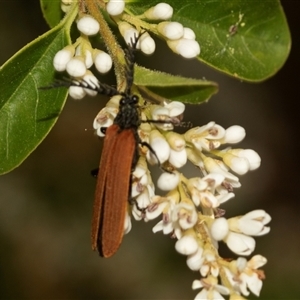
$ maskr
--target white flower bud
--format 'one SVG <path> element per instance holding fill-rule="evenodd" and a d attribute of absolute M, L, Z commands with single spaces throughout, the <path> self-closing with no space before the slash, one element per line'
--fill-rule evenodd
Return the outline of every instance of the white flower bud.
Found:
<path fill-rule="evenodd" d="M 231 264 L 236 265 L 236 267 L 239 272 L 243 272 L 247 266 L 247 259 L 246 259 L 243 257 L 238 257 L 236 261 Z"/>
<path fill-rule="evenodd" d="M 206 277 L 207 276 L 209 271 L 210 271 L 210 266 L 206 264 L 205 264 L 203 265 L 202 265 L 200 269 L 200 273 L 202 277 Z M 206 258 L 207 260 L 207 257 Z M 213 271 L 213 268 L 212 269 Z"/>
<path fill-rule="evenodd" d="M 180 168 L 184 166 L 186 164 L 187 160 L 187 154 L 185 149 L 184 149 L 180 151 L 176 151 L 172 149 L 170 149 L 170 151 L 169 162 L 176 168 Z"/>
<path fill-rule="evenodd" d="M 249 171 L 250 166 L 248 160 L 244 158 L 241 158 L 237 156 L 230 153 L 226 153 L 223 157 L 223 162 L 228 166 L 236 173 L 240 175 L 243 175 Z"/>
<path fill-rule="evenodd" d="M 93 61 L 91 51 L 87 50 L 86 50 L 84 54 L 85 60 L 85 64 L 87 69 L 88 69 L 93 65 Z"/>
<path fill-rule="evenodd" d="M 186 143 L 185 140 L 182 135 L 179 134 L 175 132 L 171 131 L 172 132 L 168 132 L 165 136 L 171 148 L 172 149 L 176 151 L 181 151 L 186 148 L 185 147 Z"/>
<path fill-rule="evenodd" d="M 140 159 L 136 167 L 135 166 L 135 170 L 132 173 L 132 175 L 136 178 L 140 178 L 146 174 L 146 170 L 144 165 L 142 163 L 142 165 L 140 164 L 141 160 L 142 159 Z"/>
<path fill-rule="evenodd" d="M 85 75 L 87 68 L 86 70 L 86 66 L 82 57 L 74 57 L 68 62 L 66 66 L 66 70 L 68 74 L 74 77 L 81 77 Z"/>
<path fill-rule="evenodd" d="M 146 32 L 140 37 L 140 47 L 142 52 L 148 55 L 154 53 L 156 47 L 155 42 L 151 36 Z"/>
<path fill-rule="evenodd" d="M 139 32 L 134 28 L 133 28 L 126 30 L 124 33 L 124 39 L 127 45 L 131 45 L 132 47 L 133 43 L 139 35 Z M 140 49 L 140 42 L 141 44 L 140 40 L 139 40 L 136 46 L 136 49 Z"/>
<path fill-rule="evenodd" d="M 178 185 L 180 177 L 178 172 L 169 173 L 165 172 L 163 173 L 162 173 L 158 179 L 157 184 L 158 188 L 159 188 L 164 191 L 170 191 L 176 188 Z"/>
<path fill-rule="evenodd" d="M 99 82 L 97 78 L 89 71 L 87 71 L 83 78 L 84 82 L 88 83 L 91 87 L 95 87 L 95 88 L 99 87 Z M 95 96 L 99 93 L 96 91 L 91 89 L 85 88 L 84 87 L 85 92 L 90 96 Z"/>
<path fill-rule="evenodd" d="M 122 36 L 124 37 L 126 31 L 130 29 L 135 29 L 135 27 L 134 27 L 130 24 L 126 22 L 119 22 L 118 25 L 119 30 Z"/>
<path fill-rule="evenodd" d="M 246 135 L 245 129 L 242 127 L 238 125 L 234 125 L 226 129 L 224 139 L 224 143 L 228 143 L 232 144 L 237 143 L 243 140 Z"/>
<path fill-rule="evenodd" d="M 153 130 L 150 132 L 149 139 L 149 143 L 156 155 L 156 157 L 149 149 L 147 153 L 147 158 L 150 163 L 154 163 L 155 160 L 157 163 L 161 164 L 168 160 L 170 153 L 170 147 L 168 143 L 164 137 L 160 134 L 158 130 Z M 160 162 L 157 162 L 157 157 L 159 161 Z"/>
<path fill-rule="evenodd" d="M 183 38 L 186 39 L 195 40 L 196 37 L 194 31 L 191 29 L 187 27 L 184 27 L 184 29 Z"/>
<path fill-rule="evenodd" d="M 176 242 L 175 247 L 176 251 L 184 255 L 191 255 L 195 253 L 198 249 L 198 244 L 194 237 L 193 237 L 190 235 L 186 235 L 184 236 Z"/>
<path fill-rule="evenodd" d="M 122 13 L 123 13 L 125 6 L 125 1 L 123 0 L 109 0 L 109 1 L 106 6 L 107 13 L 113 16 L 116 16 L 121 14 Z"/>
<path fill-rule="evenodd" d="M 168 40 L 167 43 L 171 50 L 185 58 L 194 58 L 200 54 L 200 47 L 198 42 L 194 40 L 183 38 L 182 39 L 174 40 Z"/>
<path fill-rule="evenodd" d="M 212 236 L 216 241 L 220 241 L 224 239 L 229 232 L 229 226 L 227 220 L 224 218 L 217 218 L 219 219 L 215 219 L 211 226 L 210 231 Z"/>
<path fill-rule="evenodd" d="M 253 238 L 239 233 L 230 232 L 224 240 L 225 244 L 226 243 L 230 250 L 239 255 L 245 255 L 245 256 L 249 255 L 254 251 L 255 247 L 255 241 Z"/>
<path fill-rule="evenodd" d="M 210 186 L 211 189 L 214 189 L 219 186 L 223 183 L 225 179 L 224 175 L 217 173 L 210 173 L 201 179 L 206 182 L 207 182 L 208 186 Z"/>
<path fill-rule="evenodd" d="M 71 59 L 74 56 L 75 50 L 73 46 L 68 46 L 63 49 L 57 52 L 55 56 L 54 55 L 53 63 L 55 70 L 61 72 L 66 70 L 66 66 L 67 64 Z"/>
<path fill-rule="evenodd" d="M 76 100 L 79 100 L 83 98 L 86 94 L 85 90 L 84 89 L 84 88 L 77 86 L 70 86 L 68 92 L 70 97 L 71 97 Z"/>
<path fill-rule="evenodd" d="M 192 271 L 196 271 L 200 270 L 201 267 L 203 263 L 204 259 L 205 258 L 202 258 L 203 249 L 200 246 L 197 251 L 193 254 L 188 256 L 187 259 L 187 265 Z"/>
<path fill-rule="evenodd" d="M 139 35 L 139 33 L 135 27 L 126 22 L 120 22 L 118 25 L 119 30 L 125 41 L 127 45 L 132 45 L 132 42 L 136 40 L 136 39 Z M 137 44 L 136 47 L 138 50 L 140 47 L 140 39 L 139 39 Z"/>
<path fill-rule="evenodd" d="M 177 40 L 183 37 L 183 27 L 181 23 L 175 22 L 162 22 L 158 24 L 157 29 L 159 33 L 160 33 L 168 39 L 171 40 Z"/>
<path fill-rule="evenodd" d="M 88 70 L 84 76 L 83 77 L 83 81 L 93 88 L 94 89 L 99 88 L 99 80 L 94 76 L 92 72 Z"/>
<path fill-rule="evenodd" d="M 117 112 L 118 114 L 119 108 L 119 104 L 122 97 L 121 95 L 116 95 L 112 97 L 111 97 L 108 102 L 107 101 L 106 107 L 109 107 L 115 109 L 114 115 L 116 116 Z"/>
<path fill-rule="evenodd" d="M 145 12 L 144 15 L 147 19 L 154 20 L 166 20 L 171 18 L 173 14 L 173 9 L 169 4 L 165 3 L 161 2 L 163 3 L 159 3 L 153 7 L 152 7 Z"/>
<path fill-rule="evenodd" d="M 77 22 L 77 27 L 79 31 L 88 36 L 97 34 L 100 28 L 100 26 L 98 22 L 92 17 L 89 15 L 87 15 L 83 17 Z"/>
<path fill-rule="evenodd" d="M 101 73 L 106 73 L 111 69 L 112 65 L 112 61 L 111 57 L 107 53 L 97 49 L 93 53 L 93 58 L 96 69 Z"/>
<path fill-rule="evenodd" d="M 249 170 L 253 170 L 257 169 L 260 165 L 261 163 L 261 159 L 257 152 L 251 149 L 231 149 L 230 152 L 231 153 L 239 157 L 247 159 L 249 163 Z"/>

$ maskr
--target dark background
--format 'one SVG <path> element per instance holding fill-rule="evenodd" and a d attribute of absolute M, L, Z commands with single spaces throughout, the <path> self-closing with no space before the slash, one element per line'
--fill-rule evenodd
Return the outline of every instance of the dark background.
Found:
<path fill-rule="evenodd" d="M 100 98 L 77 101 L 69 100 L 54 129 L 33 154 L 19 168 L 0 178 L 0 299 L 193 299 L 197 292 L 191 290 L 192 281 L 199 278 L 198 273 L 193 273 L 186 267 L 185 258 L 174 251 L 174 241 L 159 233 L 154 235 L 151 230 L 158 220 L 148 224 L 134 222 L 132 231 L 124 239 L 121 247 L 115 256 L 109 259 L 103 259 L 90 250 L 90 221 L 95 182 L 89 174 L 98 164 L 102 144 L 95 136 L 92 129 L 92 121 L 104 102 Z M 186 62 L 169 52 L 152 57 L 144 62 L 157 68 L 187 76 L 210 79 L 219 83 L 221 91 L 207 103 L 197 107 L 187 107 L 186 120 L 192 121 L 194 125 L 203 125 L 212 120 L 225 127 L 238 124 L 246 129 L 247 137 L 239 146 L 254 149 L 263 157 L 260 169 L 241 178 L 242 188 L 236 192 L 236 197 L 224 206 L 230 216 L 239 215 L 258 208 L 265 209 L 272 217 L 270 234 L 257 239 L 256 253 L 262 254 L 268 258 L 268 263 L 264 268 L 266 276 L 260 299 L 299 299 L 300 253 L 299 190 L 299 120 L 300 116 L 299 103 L 299 18 L 300 8 L 299 1 L 283 1 L 293 40 L 292 50 L 288 61 L 276 76 L 260 84 L 243 83 L 190 61 Z M 4 1 L 0 0 L 0 65 L 27 43 L 49 29 L 40 14 L 39 1 L 33 0 Z M 157 48 L 164 49 L 163 43 L 159 43 Z"/>

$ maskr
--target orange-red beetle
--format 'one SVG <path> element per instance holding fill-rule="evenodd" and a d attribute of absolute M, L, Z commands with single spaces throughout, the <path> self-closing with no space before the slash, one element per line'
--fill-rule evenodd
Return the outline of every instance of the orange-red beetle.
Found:
<path fill-rule="evenodd" d="M 137 162 L 138 156 L 138 145 L 139 139 L 137 135 L 137 129 L 140 123 L 137 105 L 138 103 L 138 96 L 124 96 L 120 101 L 119 113 L 115 119 L 114 124 L 107 128 L 100 163 L 94 202 L 92 224 L 92 249 L 97 250 L 102 257 L 110 257 L 116 252 L 120 245 L 123 237 L 125 217 L 126 212 L 131 190 L 131 174 Z"/>

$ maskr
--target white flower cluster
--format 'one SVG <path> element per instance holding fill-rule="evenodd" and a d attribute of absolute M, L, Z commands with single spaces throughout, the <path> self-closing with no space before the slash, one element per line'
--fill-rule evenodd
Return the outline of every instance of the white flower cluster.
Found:
<path fill-rule="evenodd" d="M 139 35 L 140 37 L 137 46 L 142 52 L 148 55 L 152 54 L 155 50 L 155 42 L 148 32 L 151 32 L 165 39 L 172 51 L 186 58 L 193 58 L 200 54 L 200 47 L 198 43 L 195 39 L 195 34 L 192 29 L 188 28 L 177 22 L 166 21 L 172 17 L 173 13 L 173 9 L 168 3 L 159 3 L 146 11 L 140 16 L 130 16 L 142 23 L 146 26 L 131 25 L 133 24 L 122 20 L 121 16 L 124 14 L 125 4 L 125 0 L 109 0 L 106 5 L 106 10 L 111 16 L 115 18 L 120 32 L 124 38 L 127 44 L 131 44 Z M 96 78 L 89 69 L 94 65 L 100 73 L 107 73 L 111 68 L 113 63 L 110 55 L 103 51 L 92 47 L 88 37 L 95 35 L 99 32 L 100 26 L 98 22 L 90 14 L 78 13 L 77 27 L 81 35 L 74 44 L 65 47 L 56 53 L 53 61 L 54 69 L 60 72 L 66 71 L 73 79 L 80 81 L 84 81 L 94 85 L 98 82 Z M 97 92 L 78 86 L 71 86 L 69 89 L 69 95 L 75 99 L 81 99 L 86 95 L 95 96 Z M 66 12 L 70 9 L 73 0 L 61 0 L 61 9 Z M 147 23 L 148 21 L 161 22 L 154 24 Z M 145 30 L 141 36 L 142 28 L 146 28 L 147 32 Z M 145 18 L 147 22 L 140 20 Z"/>
<path fill-rule="evenodd" d="M 196 38 L 194 31 L 192 29 L 185 27 L 180 23 L 176 22 L 162 22 L 158 24 L 157 30 L 166 40 L 168 45 L 172 51 L 186 58 L 194 58 L 200 54 L 200 47 L 199 43 L 195 40 Z"/>
<path fill-rule="evenodd" d="M 141 50 L 143 53 L 148 55 L 152 54 L 155 50 L 155 42 L 148 32 L 144 32 L 140 37 L 136 48 Z M 134 27 L 128 23 L 126 22 L 119 22 L 118 26 L 120 32 L 124 39 L 126 43 L 127 44 L 131 44 L 134 39 L 138 36 L 139 36 L 139 31 Z"/>
<path fill-rule="evenodd" d="M 194 58 L 200 54 L 200 48 L 199 43 L 195 40 L 196 38 L 194 31 L 190 28 L 184 27 L 181 23 L 177 22 L 165 21 L 171 19 L 173 13 L 173 9 L 169 4 L 161 2 L 150 8 L 140 16 L 136 17 L 137 20 L 143 19 L 148 20 L 143 23 L 145 29 L 152 32 L 165 40 L 172 51 L 186 58 Z M 117 21 L 119 29 L 127 44 L 131 43 L 131 41 L 136 36 L 138 36 L 140 31 L 139 22 L 137 21 L 135 26 L 126 21 Z M 152 54 L 155 50 L 155 41 L 146 31 L 140 38 L 137 48 L 147 55 Z M 120 15 L 124 12 L 125 4 L 125 0 L 110 0 L 107 4 L 106 9 L 109 14 L 113 17 L 117 16 L 122 19 Z M 158 23 L 149 25 L 150 21 Z M 134 19 L 134 15 L 130 17 Z"/>
<path fill-rule="evenodd" d="M 61 72 L 65 71 L 72 77 L 77 80 L 82 80 L 94 85 L 98 85 L 98 80 L 89 69 L 94 65 L 97 70 L 98 71 L 103 74 L 107 73 L 112 67 L 112 59 L 106 52 L 92 47 L 88 37 L 98 33 L 100 27 L 98 22 L 94 18 L 89 15 L 82 15 L 77 22 L 77 27 L 81 34 L 74 44 L 66 46 L 61 50 L 57 52 L 54 58 L 53 63 L 55 70 Z M 78 86 L 71 86 L 69 89 L 69 95 L 75 99 L 81 99 L 86 95 L 95 96 L 98 92 Z"/>
<path fill-rule="evenodd" d="M 195 299 L 223 299 L 223 295 L 248 296 L 250 291 L 258 296 L 261 290 L 264 273 L 257 269 L 266 263 L 266 259 L 260 255 L 256 255 L 248 261 L 242 257 L 229 261 L 220 257 L 218 251 L 218 242 L 225 242 L 230 250 L 240 256 L 248 256 L 255 250 L 255 241 L 252 237 L 267 234 L 271 228 L 266 226 L 271 220 L 270 216 L 263 210 L 256 210 L 241 216 L 226 219 L 223 211 L 220 207 L 223 203 L 234 197 L 234 189 L 241 186 L 238 176 L 258 168 L 261 161 L 259 155 L 252 149 L 234 149 L 229 147 L 220 149 L 224 144 L 234 144 L 240 142 L 245 136 L 245 130 L 240 126 L 232 126 L 225 129 L 213 121 L 203 126 L 190 129 L 184 134 L 179 134 L 172 131 L 173 125 L 180 122 L 185 108 L 184 104 L 174 101 L 164 106 L 150 105 L 143 109 L 141 113 L 144 120 L 160 120 L 162 123 L 142 123 L 139 129 L 139 134 L 141 141 L 148 143 L 155 152 L 156 156 L 146 146 L 140 149 L 141 156 L 133 173 L 131 197 L 137 201 L 132 210 L 132 215 L 137 220 L 151 220 L 161 215 L 161 220 L 153 227 L 153 232 L 161 231 L 165 234 L 170 234 L 177 239 L 175 247 L 178 252 L 187 256 L 187 266 L 194 271 L 198 271 L 202 279 L 193 281 L 193 289 L 202 288 Z M 110 126 L 118 111 L 118 103 L 121 96 L 114 96 L 95 118 L 94 125 L 98 135 L 103 136 L 101 128 Z M 158 179 L 157 185 L 161 190 L 166 191 L 166 195 L 162 196 L 156 195 L 154 186 L 147 164 L 159 163 L 162 167 L 169 171 L 163 172 Z M 186 164 L 188 160 L 200 169 L 199 177 L 187 178 L 177 170 Z M 130 216 L 126 216 L 125 233 L 129 232 L 131 225 Z"/>

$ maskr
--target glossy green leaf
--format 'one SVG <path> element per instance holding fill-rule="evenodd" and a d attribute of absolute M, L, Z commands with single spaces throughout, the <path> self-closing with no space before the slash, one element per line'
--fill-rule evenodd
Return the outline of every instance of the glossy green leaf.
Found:
<path fill-rule="evenodd" d="M 177 21 L 181 23 L 186 27 L 190 27 L 195 31 L 197 39 L 201 47 L 201 52 L 198 59 L 219 70 L 237 78 L 250 81 L 261 81 L 273 75 L 282 67 L 288 56 L 290 49 L 291 43 L 289 30 L 283 10 L 278 0 L 267 1 L 237 0 L 233 1 L 221 0 L 169 0 L 168 2 L 174 9 L 174 13 L 172 21 Z M 157 4 L 156 0 L 134 2 L 127 5 L 128 9 L 135 14 L 141 14 L 146 8 Z"/>
<path fill-rule="evenodd" d="M 61 20 L 63 16 L 63 12 L 61 9 L 61 0 L 40 0 L 41 9 L 44 17 L 47 23 L 50 27 L 51 28 L 55 27 Z"/>
<path fill-rule="evenodd" d="M 170 74 L 157 71 L 150 70 L 136 65 L 135 70 L 135 75 L 134 82 L 137 86 L 141 87 L 145 87 L 153 93 L 157 94 L 157 96 L 152 94 L 152 97 L 155 98 L 163 97 L 167 99 L 173 100 L 180 101 L 184 103 L 197 104 L 206 101 L 214 94 L 218 91 L 218 87 L 216 83 L 208 81 L 183 77 L 179 76 L 175 76 Z"/>
<path fill-rule="evenodd" d="M 55 53 L 70 43 L 69 33 L 68 18 L 66 18 L 64 22 L 35 40 L 26 46 L 17 53 L 0 68 L 0 88 L 1 92 L 0 97 L 0 173 L 4 173 L 8 172 L 21 164 L 28 155 L 35 149 L 48 133 L 56 121 L 63 107 L 67 94 L 67 90 L 62 88 L 56 89 L 41 90 L 40 87 L 48 86 L 54 81 L 55 73 L 53 66 L 53 58 Z M 78 13 L 75 10 L 71 19 Z"/>

